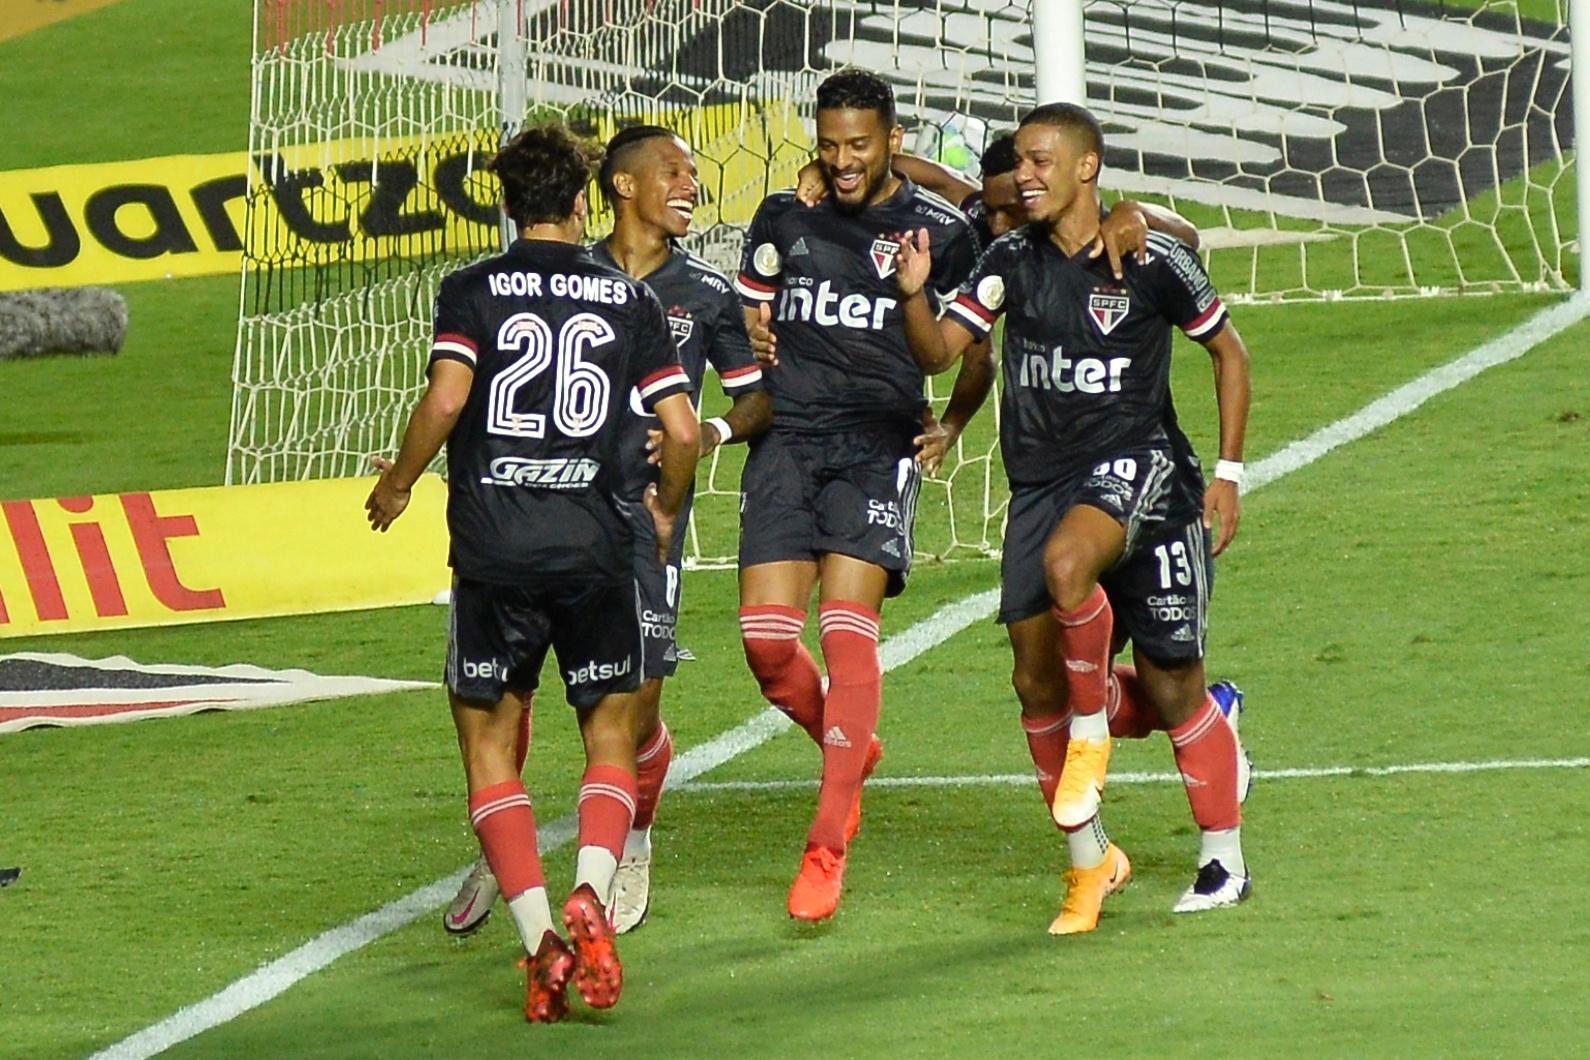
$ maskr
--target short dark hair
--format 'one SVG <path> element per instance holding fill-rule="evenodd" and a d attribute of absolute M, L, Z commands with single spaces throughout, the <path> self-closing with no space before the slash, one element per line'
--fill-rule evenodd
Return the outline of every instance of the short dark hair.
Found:
<path fill-rule="evenodd" d="M 1079 105 L 1067 103 L 1049 103 L 1037 107 L 1027 113 L 1020 122 L 1021 127 L 1036 124 L 1045 124 L 1057 127 L 1078 139 L 1085 151 L 1090 151 L 1098 156 L 1102 168 L 1105 146 L 1102 128 L 1091 112 Z"/>
<path fill-rule="evenodd" d="M 578 194 L 589 186 L 593 167 L 599 159 L 600 151 L 592 144 L 576 137 L 559 122 L 553 121 L 530 127 L 520 132 L 502 147 L 486 168 L 500 180 L 506 212 L 521 227 L 542 223 L 559 223 L 572 215 Z"/>
<path fill-rule="evenodd" d="M 999 136 L 987 145 L 980 158 L 981 174 L 984 178 L 996 177 L 1015 171 L 1016 163 L 1014 132 L 1007 132 Z"/>
<path fill-rule="evenodd" d="M 892 128 L 897 124 L 895 98 L 891 85 L 871 72 L 852 68 L 838 71 L 821 82 L 816 90 L 817 110 L 844 109 L 873 110 L 877 112 L 887 128 Z"/>
<path fill-rule="evenodd" d="M 613 176 L 629 164 L 634 148 L 643 143 L 659 138 L 678 138 L 678 133 L 658 125 L 640 124 L 624 128 L 608 141 L 598 175 L 598 183 L 604 197 L 610 206 L 618 199 Z"/>

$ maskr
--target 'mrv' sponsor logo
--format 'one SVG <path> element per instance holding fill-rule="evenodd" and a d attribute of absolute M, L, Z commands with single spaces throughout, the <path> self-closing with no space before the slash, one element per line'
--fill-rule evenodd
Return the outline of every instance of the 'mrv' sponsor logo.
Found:
<path fill-rule="evenodd" d="M 566 684 L 573 685 L 622 677 L 630 672 L 633 661 L 630 657 L 618 663 L 589 663 L 575 670 L 567 672 L 565 679 Z"/>
<path fill-rule="evenodd" d="M 589 486 L 595 479 L 601 467 L 597 461 L 583 458 L 575 459 L 562 458 L 534 459 L 511 457 L 498 457 L 491 462 L 489 475 L 481 479 L 482 485 L 519 486 L 554 489 L 580 489 Z"/>

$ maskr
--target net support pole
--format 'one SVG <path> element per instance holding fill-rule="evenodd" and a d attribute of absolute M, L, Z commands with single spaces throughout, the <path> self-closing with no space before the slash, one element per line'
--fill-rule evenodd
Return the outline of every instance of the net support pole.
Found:
<path fill-rule="evenodd" d="M 1572 87 L 1573 128 L 1575 159 L 1576 209 L 1579 255 L 1579 291 L 1590 294 L 1590 270 L 1586 266 L 1590 244 L 1590 159 L 1586 159 L 1586 151 L 1590 146 L 1590 0 L 1569 0 L 1570 68 Z"/>
<path fill-rule="evenodd" d="M 500 143 L 505 143 L 517 133 L 524 122 L 528 110 L 527 49 L 520 35 L 522 0 L 495 0 L 497 9 L 497 52 L 498 98 L 501 129 Z M 506 249 L 517 237 L 517 227 L 511 219 L 504 216 L 502 223 L 503 244 Z"/>
<path fill-rule="evenodd" d="M 1041 104 L 1059 102 L 1087 105 L 1087 90 L 1085 62 L 1083 0 L 1033 0 L 1032 9 L 1037 103 Z M 1590 0 L 1573 0 L 1577 3 L 1590 4 Z"/>

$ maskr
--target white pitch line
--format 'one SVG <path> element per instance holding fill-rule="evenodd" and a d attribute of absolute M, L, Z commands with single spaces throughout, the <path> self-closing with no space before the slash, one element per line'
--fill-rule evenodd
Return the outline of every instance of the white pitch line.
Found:
<path fill-rule="evenodd" d="M 305 978 L 329 966 L 335 960 L 417 920 L 449 901 L 471 867 L 467 866 L 446 877 L 417 890 L 351 922 L 329 930 L 208 997 L 93 1055 L 95 1060 L 144 1060 L 267 1002 Z M 998 590 L 985 590 L 946 606 L 926 619 L 883 641 L 879 655 L 886 671 L 902 666 L 990 614 L 997 604 Z M 678 786 L 769 740 L 792 724 L 779 710 L 768 707 L 738 726 L 681 754 L 671 765 L 667 786 Z M 541 852 L 552 852 L 572 840 L 577 833 L 577 815 L 568 814 L 539 829 Z"/>
<path fill-rule="evenodd" d="M 208 997 L 95 1054 L 93 1060 L 143 1060 L 255 1008 L 344 955 L 410 923 L 448 900 L 467 867 L 347 924 L 329 930 Z M 1322 458 L 1332 450 L 1410 413 L 1432 397 L 1462 384 L 1485 369 L 1514 359 L 1590 314 L 1590 298 L 1579 295 L 1541 311 L 1505 335 L 1423 375 L 1352 414 L 1254 464 L 1248 471 L 1248 493 Z M 956 633 L 994 613 L 999 591 L 990 589 L 948 605 L 933 616 L 889 639 L 880 648 L 885 671 L 902 665 Z M 668 786 L 678 786 L 783 732 L 788 722 L 770 707 L 731 730 L 679 756 L 669 771 Z M 541 829 L 543 850 L 552 850 L 574 836 L 572 814 Z"/>
<path fill-rule="evenodd" d="M 1465 762 L 1412 763 L 1378 767 L 1344 766 L 1254 769 L 1254 780 L 1337 778 L 1375 778 L 1414 774 L 1458 774 L 1509 770 L 1590 769 L 1590 757 L 1575 758 L 1504 760 Z M 968 787 L 1027 786 L 1035 783 L 1031 772 L 1016 774 L 873 777 L 867 781 L 867 788 Z M 818 786 L 815 778 L 762 781 L 691 782 L 680 786 L 681 793 L 750 792 L 813 789 Z M 1109 784 L 1183 784 L 1182 776 L 1173 772 L 1120 772 L 1110 774 Z"/>

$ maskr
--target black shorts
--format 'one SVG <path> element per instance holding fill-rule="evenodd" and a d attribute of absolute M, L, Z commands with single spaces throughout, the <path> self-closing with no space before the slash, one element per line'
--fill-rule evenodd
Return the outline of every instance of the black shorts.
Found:
<path fill-rule="evenodd" d="M 455 577 L 449 619 L 449 640 L 444 679 L 448 689 L 467 701 L 495 704 L 506 690 L 528 693 L 538 688 L 540 672 L 549 648 L 554 651 L 566 685 L 567 702 L 578 708 L 593 706 L 606 695 L 636 690 L 642 666 L 636 590 L 633 583 L 547 588 L 496 585 Z"/>
<path fill-rule="evenodd" d="M 1172 518 L 1177 486 L 1175 462 L 1167 446 L 1143 446 L 1124 450 L 1081 474 L 1045 484 L 1013 486 L 1002 556 L 1002 588 L 999 621 L 1008 624 L 1040 614 L 1052 606 L 1043 564 L 1045 544 L 1070 508 L 1083 504 L 1100 509 L 1118 520 L 1126 531 L 1125 549 L 1118 567 L 1131 561 L 1143 535 L 1155 533 Z"/>
<path fill-rule="evenodd" d="M 1205 653 L 1208 611 L 1213 577 L 1213 559 L 1201 515 L 1161 525 L 1141 540 L 1135 550 L 1099 579 L 1110 600 L 1117 629 L 1126 632 L 1136 650 L 1161 664 L 1202 659 Z"/>
<path fill-rule="evenodd" d="M 635 569 L 643 659 L 642 681 L 673 676 L 681 656 L 675 635 L 680 607 L 681 569 L 692 501 L 689 497 L 680 511 L 666 566 L 659 563 L 656 551 L 655 527 L 650 514 L 640 502 L 634 503 Z"/>
<path fill-rule="evenodd" d="M 816 435 L 771 432 L 751 441 L 741 485 L 741 530 L 739 560 L 741 568 L 772 562 L 811 561 L 826 553 L 850 556 L 883 568 L 889 574 L 888 597 L 903 591 L 912 560 L 914 516 L 921 480 L 911 430 L 884 427 Z"/>

